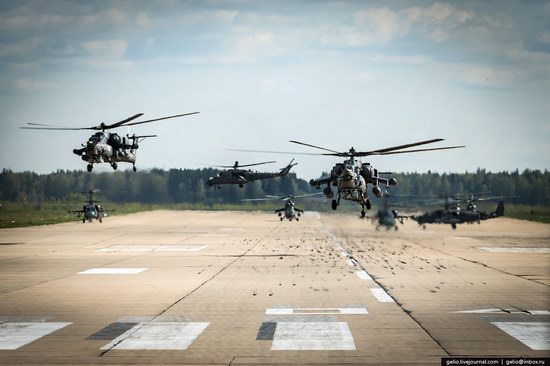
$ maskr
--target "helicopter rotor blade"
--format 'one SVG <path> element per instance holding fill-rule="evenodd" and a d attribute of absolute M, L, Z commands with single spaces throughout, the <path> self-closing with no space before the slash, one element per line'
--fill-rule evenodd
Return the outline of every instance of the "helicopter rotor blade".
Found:
<path fill-rule="evenodd" d="M 118 127 L 137 118 L 142 116 L 144 114 L 142 113 L 138 113 L 121 121 L 108 125 L 99 126 L 100 128 L 103 127 L 103 129 L 110 129 Z"/>
<path fill-rule="evenodd" d="M 122 125 L 127 126 L 135 125 L 153 122 L 163 120 L 192 115 L 200 113 L 201 112 L 190 112 L 192 113 L 187 113 L 175 115 L 164 117 L 154 119 L 143 121 L 134 122 L 130 123 L 125 123 Z M 117 127 L 121 125 L 120 123 Z"/>
<path fill-rule="evenodd" d="M 29 126 L 18 127 L 21 129 L 27 129 L 46 130 L 84 130 L 95 129 L 93 128 L 87 128 L 89 127 L 80 128 L 66 127 L 50 125 L 37 123 L 27 123 L 27 125 L 32 126 L 38 126 L 36 127 L 27 127 Z"/>
<path fill-rule="evenodd" d="M 293 140 L 288 141 L 292 143 L 293 143 L 310 147 L 322 150 L 328 151 L 330 152 L 339 154 L 340 152 L 333 150 L 317 146 L 301 142 Z"/>
<path fill-rule="evenodd" d="M 445 139 L 437 138 L 436 139 L 432 139 L 413 143 L 395 146 L 387 148 L 382 149 L 378 149 L 373 151 L 366 152 L 372 154 L 388 152 L 416 146 L 433 143 L 436 142 L 442 141 Z"/>
<path fill-rule="evenodd" d="M 293 152 L 273 151 L 265 150 L 257 150 L 237 149 L 225 149 L 228 151 L 246 152 L 251 153 L 272 153 L 277 154 L 298 155 L 313 155 L 320 156 L 318 155 L 323 155 L 325 154 L 317 153 L 313 153 Z"/>
<path fill-rule="evenodd" d="M 454 146 L 435 148 L 423 149 L 419 149 L 403 151 L 393 151 L 380 153 L 370 154 L 368 155 L 385 155 L 400 154 L 405 153 L 420 152 L 429 151 L 446 150 L 451 149 L 464 148 L 465 146 L 463 145 L 461 146 Z"/>

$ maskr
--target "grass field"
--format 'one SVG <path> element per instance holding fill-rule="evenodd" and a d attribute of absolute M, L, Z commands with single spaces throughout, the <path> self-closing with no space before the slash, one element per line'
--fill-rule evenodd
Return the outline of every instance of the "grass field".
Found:
<path fill-rule="evenodd" d="M 27 204 L 4 202 L 0 210 L 0 228 L 8 228 L 52 224 L 82 220 L 74 214 L 68 213 L 68 210 L 79 210 L 79 204 L 74 204 L 51 202 L 39 204 Z M 147 211 L 160 209 L 179 210 L 240 210 L 249 211 L 253 210 L 264 211 L 272 211 L 284 206 L 283 202 L 271 202 L 248 204 L 228 204 L 209 206 L 201 204 L 152 204 L 130 203 L 110 203 L 106 202 L 101 204 L 105 207 L 109 216 L 121 215 L 143 211 Z M 510 205 L 506 205 L 505 217 L 534 221 L 545 223 L 550 223 L 550 207 L 540 206 Z M 321 204 L 317 202 L 306 205 L 297 204 L 298 207 L 307 210 L 314 210 L 332 212 L 327 200 L 326 204 Z M 350 203 L 340 206 L 337 212 L 355 213 L 359 214 L 361 206 Z M 372 212 L 376 212 L 377 207 L 373 207 Z"/>

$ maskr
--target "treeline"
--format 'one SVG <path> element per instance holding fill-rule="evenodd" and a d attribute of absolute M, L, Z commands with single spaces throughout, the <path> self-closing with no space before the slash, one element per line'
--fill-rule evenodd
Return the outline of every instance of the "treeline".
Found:
<path fill-rule="evenodd" d="M 5 168 L 0 174 L 0 201 L 37 203 L 52 200 L 83 199 L 79 192 L 94 189 L 101 189 L 99 199 L 115 202 L 171 203 L 200 203 L 206 206 L 227 203 L 240 203 L 243 198 L 259 198 L 266 194 L 275 195 L 301 194 L 317 191 L 304 180 L 297 178 L 293 172 L 286 177 L 247 183 L 243 189 L 233 185 L 225 186 L 220 189 L 206 186 L 207 179 L 216 174 L 218 170 L 210 169 L 173 169 L 169 170 L 155 169 L 145 172 L 122 171 L 92 174 L 82 171 L 69 171 L 59 170 L 54 173 L 42 175 L 31 172 L 13 172 Z M 391 188 L 390 192 L 409 195 L 425 195 L 441 196 L 465 193 L 501 195 L 518 204 L 550 206 L 550 175 L 549 171 L 532 170 L 492 173 L 479 168 L 475 173 L 400 173 L 392 175 L 398 180 L 398 185 Z"/>
<path fill-rule="evenodd" d="M 285 177 L 248 183 L 243 188 L 233 185 L 223 185 L 221 189 L 207 186 L 208 178 L 217 174 L 217 170 L 209 169 L 173 169 L 169 170 L 155 169 L 145 172 L 122 171 L 103 173 L 90 173 L 82 171 L 69 171 L 59 170 L 54 173 L 42 175 L 31 172 L 15 172 L 5 169 L 0 174 L 0 201 L 38 203 L 46 201 L 81 200 L 85 197 L 79 193 L 94 189 L 98 190 L 97 199 L 115 202 L 134 202 L 162 204 L 167 203 L 200 203 L 206 206 L 227 203 L 240 203 L 242 199 L 262 197 L 266 194 L 281 196 L 307 193 L 313 190 L 306 181 L 299 179 L 292 173 Z"/>

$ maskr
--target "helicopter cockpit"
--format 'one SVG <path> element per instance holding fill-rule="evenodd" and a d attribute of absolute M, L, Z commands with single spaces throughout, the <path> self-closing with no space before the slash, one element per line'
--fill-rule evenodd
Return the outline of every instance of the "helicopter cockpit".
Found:
<path fill-rule="evenodd" d="M 88 143 L 89 144 L 94 145 L 98 143 L 101 143 L 106 144 L 107 142 L 107 137 L 105 133 L 103 132 L 97 132 L 89 138 Z"/>

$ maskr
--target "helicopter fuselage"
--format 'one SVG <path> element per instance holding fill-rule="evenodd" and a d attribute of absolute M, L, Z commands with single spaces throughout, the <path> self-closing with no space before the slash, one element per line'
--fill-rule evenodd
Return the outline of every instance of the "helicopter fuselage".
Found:
<path fill-rule="evenodd" d="M 109 163 L 116 170 L 117 166 L 116 162 L 123 162 L 135 164 L 136 160 L 136 150 L 139 146 L 135 142 L 135 138 L 120 136 L 116 133 L 102 132 L 97 132 L 89 138 L 86 144 L 83 144 L 81 149 L 74 149 L 73 153 L 80 156 L 82 160 L 89 163 L 88 170 L 91 171 L 91 165 L 98 163 Z"/>

